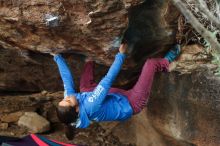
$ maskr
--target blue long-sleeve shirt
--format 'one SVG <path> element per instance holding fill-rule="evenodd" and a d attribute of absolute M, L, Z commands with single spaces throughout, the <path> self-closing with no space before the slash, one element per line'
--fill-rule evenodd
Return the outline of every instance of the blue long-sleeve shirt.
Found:
<path fill-rule="evenodd" d="M 89 126 L 91 120 L 92 121 L 122 121 L 127 119 L 131 117 L 133 112 L 133 111 L 129 103 L 129 102 L 125 96 L 118 93 L 109 93 L 109 89 L 111 88 L 113 82 L 117 76 L 121 68 L 125 58 L 125 54 L 119 53 L 115 56 L 115 59 L 108 72 L 105 76 L 100 82 L 94 90 L 95 91 L 89 92 L 85 92 L 77 93 L 74 88 L 75 87 L 74 85 L 73 78 L 69 69 L 65 61 L 62 57 L 61 55 L 56 55 L 54 58 L 58 66 L 64 85 L 64 97 L 74 95 L 77 99 L 79 103 L 79 120 L 77 124 L 77 128 L 85 128 Z"/>

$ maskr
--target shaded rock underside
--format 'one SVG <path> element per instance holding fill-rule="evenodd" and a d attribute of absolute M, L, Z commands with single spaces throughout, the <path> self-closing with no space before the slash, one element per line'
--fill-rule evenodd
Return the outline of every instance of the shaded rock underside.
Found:
<path fill-rule="evenodd" d="M 99 64 L 110 65 L 117 50 L 112 47 L 116 40 L 124 34 L 129 44 L 129 48 L 133 48 L 133 50 L 126 60 L 124 67 L 126 69 L 136 69 L 140 70 L 141 66 L 141 62 L 145 61 L 146 57 L 153 53 L 167 49 L 169 45 L 174 43 L 176 29 L 177 29 L 176 20 L 179 14 L 168 1 L 147 1 L 140 5 L 141 1 L 120 1 L 116 0 L 112 1 L 104 1 L 100 0 L 94 1 L 67 1 L 63 0 L 57 1 L 39 1 L 35 0 L 29 1 L 22 0 L 12 3 L 5 1 L 0 3 L 0 17 L 1 15 L 0 25 L 0 90 L 5 91 L 23 91 L 38 92 L 42 90 L 50 90 L 54 91 L 61 88 L 57 80 L 59 76 L 52 59 L 49 55 L 42 53 L 54 51 L 62 52 L 73 56 L 69 62 L 73 70 L 76 79 L 80 78 L 80 72 L 82 68 L 85 56 L 92 56 Z M 60 21 L 58 27 L 48 27 L 45 23 L 45 14 L 53 14 L 60 17 Z M 122 81 L 120 85 L 125 85 L 131 81 Z"/>

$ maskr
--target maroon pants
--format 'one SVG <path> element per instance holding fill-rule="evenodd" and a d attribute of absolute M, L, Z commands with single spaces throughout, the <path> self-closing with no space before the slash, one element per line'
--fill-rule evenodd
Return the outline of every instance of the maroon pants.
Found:
<path fill-rule="evenodd" d="M 148 100 L 150 93 L 155 73 L 158 72 L 164 71 L 168 71 L 169 63 L 166 59 L 162 58 L 152 58 L 154 59 L 149 59 L 146 61 L 144 66 L 143 66 L 141 74 L 138 80 L 132 89 L 126 90 L 121 89 L 117 88 L 111 88 L 109 92 L 110 93 L 119 93 L 127 97 L 132 107 L 134 113 L 132 114 L 136 114 L 140 112 L 145 106 Z M 98 84 L 94 82 L 94 71 L 93 73 L 94 62 L 91 61 L 86 63 L 81 77 L 80 84 L 80 91 L 83 92 L 90 92 L 94 90 L 94 89 L 97 85 Z"/>

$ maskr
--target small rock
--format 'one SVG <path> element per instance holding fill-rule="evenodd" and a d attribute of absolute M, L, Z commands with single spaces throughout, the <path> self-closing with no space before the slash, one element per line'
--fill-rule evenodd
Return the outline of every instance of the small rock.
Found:
<path fill-rule="evenodd" d="M 25 112 L 25 114 L 21 117 L 20 118 L 18 122 L 18 125 L 21 126 L 27 127 L 32 133 L 42 133 L 48 131 L 50 128 L 50 123 L 43 117 L 34 112 Z"/>
<path fill-rule="evenodd" d="M 15 136 L 15 133 L 14 132 L 10 132 L 11 137 L 12 136 Z"/>
<path fill-rule="evenodd" d="M 8 123 L 15 122 L 17 122 L 19 118 L 23 115 L 23 112 L 18 111 L 20 112 L 11 113 L 7 115 L 5 115 L 1 117 L 1 121 Z"/>
<path fill-rule="evenodd" d="M 8 127 L 8 123 L 0 123 L 0 130 L 6 130 Z"/>
<path fill-rule="evenodd" d="M 43 95 L 47 95 L 48 92 L 44 90 L 40 93 Z"/>

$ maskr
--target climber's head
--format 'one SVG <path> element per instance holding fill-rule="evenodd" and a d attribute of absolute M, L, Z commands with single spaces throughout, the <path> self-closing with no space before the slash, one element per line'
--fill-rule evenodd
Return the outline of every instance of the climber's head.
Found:
<path fill-rule="evenodd" d="M 60 102 L 57 108 L 57 114 L 60 121 L 65 124 L 70 124 L 76 122 L 76 121 L 78 118 L 78 113 L 79 113 L 78 109 L 78 105 L 73 105 L 71 102 L 71 100 L 67 100 L 66 97 L 64 100 Z"/>
<path fill-rule="evenodd" d="M 63 99 L 63 100 L 59 102 L 59 106 L 66 107 L 70 107 L 68 106 L 75 107 L 76 107 L 76 110 L 78 110 L 78 102 L 75 96 L 68 96 Z"/>
<path fill-rule="evenodd" d="M 73 139 L 74 135 L 75 128 L 76 122 L 78 118 L 78 114 L 79 112 L 78 107 L 78 103 L 76 99 L 77 98 L 70 97 L 66 97 L 66 98 L 62 100 L 59 104 L 57 108 L 57 115 L 60 121 L 65 124 L 65 133 L 67 138 L 69 139 Z"/>

